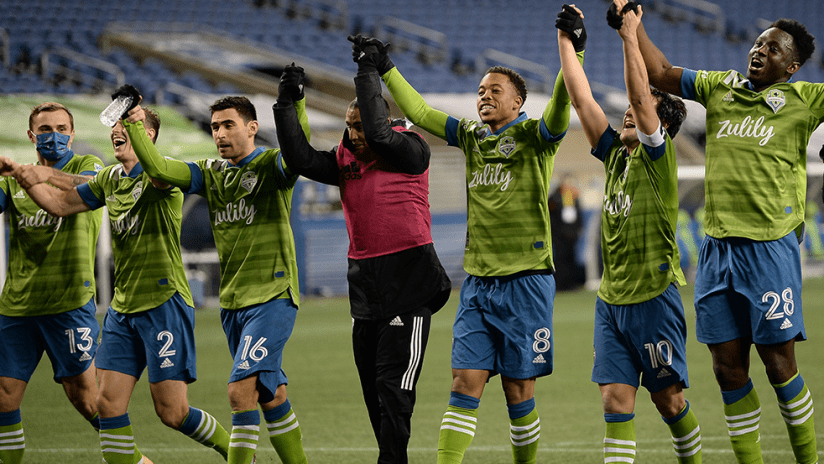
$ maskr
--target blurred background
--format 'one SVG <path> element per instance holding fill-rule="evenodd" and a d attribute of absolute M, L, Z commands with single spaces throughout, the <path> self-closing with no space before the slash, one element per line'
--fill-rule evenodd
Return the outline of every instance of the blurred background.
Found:
<path fill-rule="evenodd" d="M 256 105 L 261 126 L 259 146 L 278 146 L 272 112 L 282 67 L 293 62 L 307 69 L 306 97 L 314 147 L 329 150 L 341 139 L 346 107 L 355 95 L 353 80 L 356 69 L 346 35 L 363 33 L 392 43 L 391 59 L 430 105 L 455 117 L 476 119 L 475 98 L 478 82 L 488 67 L 500 64 L 515 69 L 527 79 L 529 92 L 524 111 L 538 118 L 548 101 L 559 65 L 554 19 L 562 3 L 539 0 L 223 0 L 154 0 L 102 3 L 47 0 L 0 0 L 0 118 L 6 128 L 0 135 L 0 152 L 20 162 L 36 162 L 35 150 L 25 135 L 30 108 L 44 101 L 57 100 L 71 109 L 75 118 L 75 153 L 93 153 L 108 163 L 115 163 L 108 130 L 97 118 L 115 88 L 128 82 L 140 89 L 145 103 L 159 111 L 163 124 L 157 144 L 162 154 L 187 161 L 218 156 L 209 132 L 209 105 L 222 95 L 246 94 Z M 777 2 L 762 0 L 642 0 L 646 31 L 673 65 L 697 69 L 745 71 L 747 53 L 754 39 L 776 19 L 786 17 L 801 20 L 816 37 L 824 37 L 824 11 L 816 0 Z M 559 289 L 597 288 L 600 275 L 599 220 L 603 187 L 603 166 L 592 156 L 573 109 L 571 126 L 556 158 L 549 202 Z M 345 295 L 347 237 L 337 189 L 300 179 L 293 198 L 293 220 L 303 295 Z M 464 276 L 462 266 L 466 219 L 464 158 L 460 151 L 424 132 L 433 149 L 430 173 L 433 237 L 441 259 L 456 287 Z M 677 138 L 681 204 L 678 233 L 683 268 L 691 280 L 702 238 L 704 109 L 688 101 L 689 116 Z M 605 20 L 607 0 L 583 0 L 575 3 L 585 12 L 588 37 L 584 66 L 596 96 L 616 128 L 626 107 L 621 41 Z M 217 306 L 218 268 L 206 203 L 198 196 L 186 197 L 182 241 L 192 289 L 198 306 Z M 808 218 L 803 247 L 805 277 L 824 275 L 824 246 L 822 242 L 822 164 L 819 158 L 824 132 L 818 130 L 808 144 Z M 105 309 L 110 299 L 112 265 L 105 220 L 98 253 L 99 306 Z M 796 76 L 798 80 L 824 82 L 824 62 L 819 48 Z M 393 118 L 402 116 L 393 105 Z"/>

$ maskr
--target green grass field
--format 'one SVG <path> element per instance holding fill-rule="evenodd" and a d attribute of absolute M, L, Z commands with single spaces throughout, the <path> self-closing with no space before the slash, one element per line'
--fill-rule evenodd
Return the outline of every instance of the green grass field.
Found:
<path fill-rule="evenodd" d="M 350 322 L 347 299 L 304 299 L 295 329 L 285 351 L 284 368 L 289 376 L 289 396 L 302 426 L 305 449 L 310 463 L 368 463 L 377 461 L 377 448 L 362 400 L 350 345 Z M 555 374 L 538 380 L 535 397 L 542 424 L 538 463 L 601 463 L 604 424 L 598 387 L 589 380 L 592 361 L 592 318 L 595 294 L 585 291 L 559 294 L 555 301 Z M 52 381 L 49 361 L 43 360 L 29 385 L 22 408 L 27 445 L 25 463 L 101 463 L 96 433 L 71 407 L 60 387 Z M 409 451 L 410 463 L 435 463 L 439 424 L 449 398 L 451 326 L 457 304 L 457 292 L 434 318 L 419 387 Z M 713 378 L 709 351 L 695 340 L 691 287 L 682 288 L 689 328 L 688 348 L 691 388 L 685 392 L 701 424 L 704 463 L 734 463 L 728 440 L 719 390 Z M 216 309 L 197 312 L 198 368 L 199 380 L 189 387 L 190 404 L 209 411 L 229 430 L 231 426 L 226 386 L 231 363 Z M 218 454 L 163 426 L 155 415 L 144 374 L 131 400 L 130 415 L 139 448 L 156 463 L 223 463 Z M 819 450 L 824 450 L 824 349 L 824 280 L 806 280 L 803 294 L 808 341 L 797 345 L 797 357 L 801 371 L 819 406 L 817 415 Z M 508 419 L 498 376 L 491 380 L 481 401 L 477 434 L 463 462 L 488 464 L 511 462 Z M 752 377 L 762 402 L 761 436 L 765 463 L 794 463 L 774 394 L 753 349 Z M 643 389 L 636 405 L 637 463 L 675 462 L 667 430 Z M 280 463 L 265 435 L 258 448 L 258 463 Z"/>

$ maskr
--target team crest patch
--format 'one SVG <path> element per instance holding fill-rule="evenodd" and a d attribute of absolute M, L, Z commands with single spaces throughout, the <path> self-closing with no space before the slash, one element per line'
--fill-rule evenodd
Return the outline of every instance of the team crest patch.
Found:
<path fill-rule="evenodd" d="M 766 101 L 775 114 L 779 109 L 785 105 L 786 101 L 785 96 L 783 91 L 776 89 L 774 89 L 769 91 L 766 97 Z"/>
<path fill-rule="evenodd" d="M 241 178 L 240 185 L 250 193 L 257 183 L 257 177 L 254 171 L 248 171 L 243 174 Z"/>
<path fill-rule="evenodd" d="M 143 187 L 143 183 L 142 181 L 138 181 L 134 186 L 131 195 L 136 202 L 142 193 Z"/>
<path fill-rule="evenodd" d="M 503 137 L 499 143 L 498 150 L 508 158 L 515 149 L 516 148 L 516 144 L 513 137 L 507 136 Z"/>

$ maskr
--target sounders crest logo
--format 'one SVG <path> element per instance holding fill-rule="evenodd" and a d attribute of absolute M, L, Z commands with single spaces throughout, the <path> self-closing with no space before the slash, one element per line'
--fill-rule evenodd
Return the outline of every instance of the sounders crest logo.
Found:
<path fill-rule="evenodd" d="M 243 173 L 241 177 L 240 184 L 246 191 L 250 193 L 255 186 L 257 182 L 257 177 L 254 171 L 248 171 Z"/>
<path fill-rule="evenodd" d="M 508 158 L 511 154 L 516 148 L 516 144 L 513 137 L 509 136 L 505 136 L 507 137 L 503 137 L 499 143 L 498 150 Z"/>
<path fill-rule="evenodd" d="M 132 191 L 131 194 L 133 198 L 136 202 L 142 193 L 143 189 L 143 183 L 142 181 L 138 181 L 134 186 Z"/>

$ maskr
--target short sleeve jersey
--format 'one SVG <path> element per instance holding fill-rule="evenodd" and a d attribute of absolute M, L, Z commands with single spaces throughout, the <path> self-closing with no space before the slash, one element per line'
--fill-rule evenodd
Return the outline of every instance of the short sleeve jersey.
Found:
<path fill-rule="evenodd" d="M 259 148 L 236 165 L 224 160 L 210 159 L 189 163 L 192 179 L 189 193 L 197 193 L 208 201 L 211 224 L 221 267 L 220 304 L 223 309 L 233 310 L 268 301 L 279 296 L 288 296 L 299 305 L 298 275 L 294 239 L 290 223 L 291 199 L 297 177 L 284 172 L 279 149 L 266 150 Z"/>
<path fill-rule="evenodd" d="M 9 217 L 9 238 L 8 271 L 0 302 L 0 314 L 12 317 L 52 315 L 76 309 L 88 303 L 95 295 L 94 263 L 95 249 L 102 218 L 102 212 L 86 212 L 63 218 L 51 216 L 39 207 L 11 177 L 1 177 L 0 182 L 0 204 Z M 71 155 L 53 167 L 70 174 L 93 174 L 104 167 L 102 161 L 95 155 Z"/>
<path fill-rule="evenodd" d="M 94 209 L 106 206 L 111 227 L 112 245 L 115 267 L 115 291 L 111 306 L 117 313 L 132 314 L 156 308 L 179 292 L 188 305 L 193 306 L 192 298 L 181 257 L 180 242 L 183 196 L 179 188 L 157 189 L 138 163 L 126 174 L 122 165 L 110 166 L 103 169 L 88 184 L 79 186 L 78 191 L 85 202 Z"/>
<path fill-rule="evenodd" d="M 637 304 L 651 299 L 663 293 L 672 282 L 685 285 L 676 238 L 676 227 L 678 214 L 677 169 L 675 149 L 672 140 L 663 128 L 659 128 L 666 142 L 657 148 L 639 144 L 630 154 L 624 146 L 615 130 L 608 127 L 592 154 L 604 163 L 606 179 L 601 225 L 601 242 L 604 270 L 598 296 L 607 303 L 617 305 Z"/>
<path fill-rule="evenodd" d="M 456 126 L 455 140 L 466 156 L 467 194 L 467 233 L 464 260 L 464 268 L 468 274 L 478 276 L 504 276 L 527 270 L 553 270 L 551 235 L 548 208 L 549 186 L 556 152 L 563 136 L 546 138 L 540 119 L 529 119 L 523 114 L 493 135 L 487 126 L 473 120 L 461 119 Z"/>
<path fill-rule="evenodd" d="M 695 100 L 707 108 L 706 123 L 707 138 L 705 183 L 706 199 L 705 231 L 714 238 L 741 237 L 762 241 L 776 240 L 799 228 L 805 217 L 807 145 L 811 134 L 824 119 L 824 85 L 805 82 L 789 82 L 775 84 L 759 92 L 752 91 L 745 77 L 734 71 L 685 71 L 682 76 L 682 92 L 684 96 Z"/>

